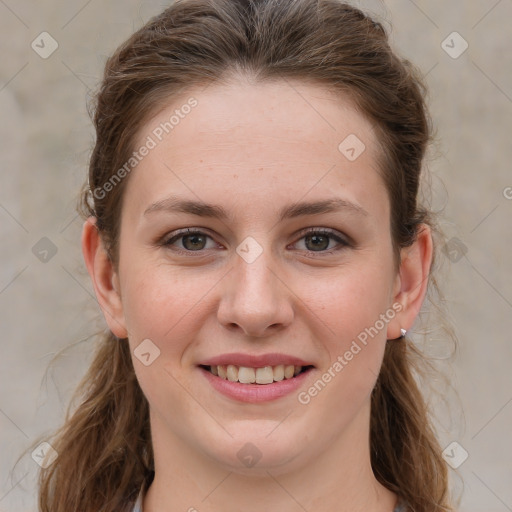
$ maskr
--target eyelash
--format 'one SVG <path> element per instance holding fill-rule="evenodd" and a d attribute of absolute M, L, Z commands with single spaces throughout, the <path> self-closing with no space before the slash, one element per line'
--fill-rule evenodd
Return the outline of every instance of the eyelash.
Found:
<path fill-rule="evenodd" d="M 309 235 L 319 235 L 326 236 L 337 241 L 340 245 L 332 249 L 321 251 L 312 251 L 306 250 L 306 253 L 310 255 L 316 255 L 320 254 L 325 255 L 330 255 L 351 245 L 348 241 L 339 236 L 336 231 L 324 228 L 323 229 L 311 228 L 300 232 L 300 237 L 297 241 Z M 176 232 L 169 238 L 164 238 L 159 245 L 170 248 L 173 243 L 183 237 L 193 235 L 203 235 L 212 238 L 211 236 L 204 232 L 193 228 L 187 228 Z M 202 249 L 197 251 L 193 251 L 177 248 L 172 248 L 173 251 L 181 255 L 192 255 L 198 252 L 200 257 L 207 249 Z"/>

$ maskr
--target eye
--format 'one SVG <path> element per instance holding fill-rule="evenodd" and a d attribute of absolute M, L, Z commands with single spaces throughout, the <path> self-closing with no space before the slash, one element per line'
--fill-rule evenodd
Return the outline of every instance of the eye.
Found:
<path fill-rule="evenodd" d="M 305 250 L 310 253 L 319 253 L 330 254 L 346 247 L 350 245 L 348 241 L 346 240 L 335 231 L 330 229 L 320 229 L 314 228 L 301 232 L 302 236 L 296 244 L 303 239 L 304 241 Z M 332 241 L 337 241 L 337 246 L 329 248 Z"/>
<path fill-rule="evenodd" d="M 293 245 L 296 245 L 303 241 L 304 250 L 309 253 L 313 253 L 330 254 L 351 245 L 342 235 L 335 231 L 330 229 L 324 229 L 312 228 L 299 233 L 303 236 Z M 176 232 L 170 237 L 163 240 L 160 245 L 171 248 L 179 254 L 201 253 L 204 250 L 218 247 L 214 242 L 209 248 L 207 246 L 208 239 L 213 240 L 211 236 L 202 231 L 192 228 L 187 228 Z M 179 245 L 175 245 L 178 241 Z M 331 246 L 335 242 L 334 247 Z"/>
<path fill-rule="evenodd" d="M 210 236 L 201 231 L 187 228 L 187 229 L 178 231 L 171 237 L 162 242 L 162 246 L 173 246 L 175 242 L 181 239 L 181 248 L 177 246 L 174 250 L 180 253 L 184 253 L 197 252 L 207 248 L 205 246 L 207 239 L 211 239 Z"/>

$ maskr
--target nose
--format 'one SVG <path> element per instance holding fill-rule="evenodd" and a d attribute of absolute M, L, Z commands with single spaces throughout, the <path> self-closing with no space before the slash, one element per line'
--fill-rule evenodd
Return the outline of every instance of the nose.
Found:
<path fill-rule="evenodd" d="M 293 295 L 291 283 L 287 283 L 287 278 L 273 259 L 269 250 L 264 250 L 255 261 L 248 262 L 237 254 L 234 258 L 234 266 L 224 280 L 224 287 L 217 314 L 219 322 L 226 328 L 233 331 L 237 330 L 249 337 L 265 337 L 284 329 L 292 323 L 294 314 L 293 303 Z"/>

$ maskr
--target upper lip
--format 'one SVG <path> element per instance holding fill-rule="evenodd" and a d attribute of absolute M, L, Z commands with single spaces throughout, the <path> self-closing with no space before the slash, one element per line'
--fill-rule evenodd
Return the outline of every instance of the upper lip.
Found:
<path fill-rule="evenodd" d="M 227 365 L 231 364 L 232 365 L 253 368 L 259 368 L 267 366 L 287 365 L 302 366 L 314 366 L 310 363 L 295 356 L 277 353 L 272 353 L 260 355 L 253 355 L 241 353 L 231 353 L 216 356 L 203 361 L 198 365 L 210 366 Z"/>

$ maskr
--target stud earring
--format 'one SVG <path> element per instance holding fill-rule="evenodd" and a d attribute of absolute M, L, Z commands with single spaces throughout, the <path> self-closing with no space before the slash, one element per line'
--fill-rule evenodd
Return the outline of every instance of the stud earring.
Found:
<path fill-rule="evenodd" d="M 400 330 L 400 334 L 402 334 L 397 338 L 393 338 L 395 339 L 387 340 L 390 341 L 399 340 L 404 338 L 407 332 L 405 329 L 401 328 Z"/>

